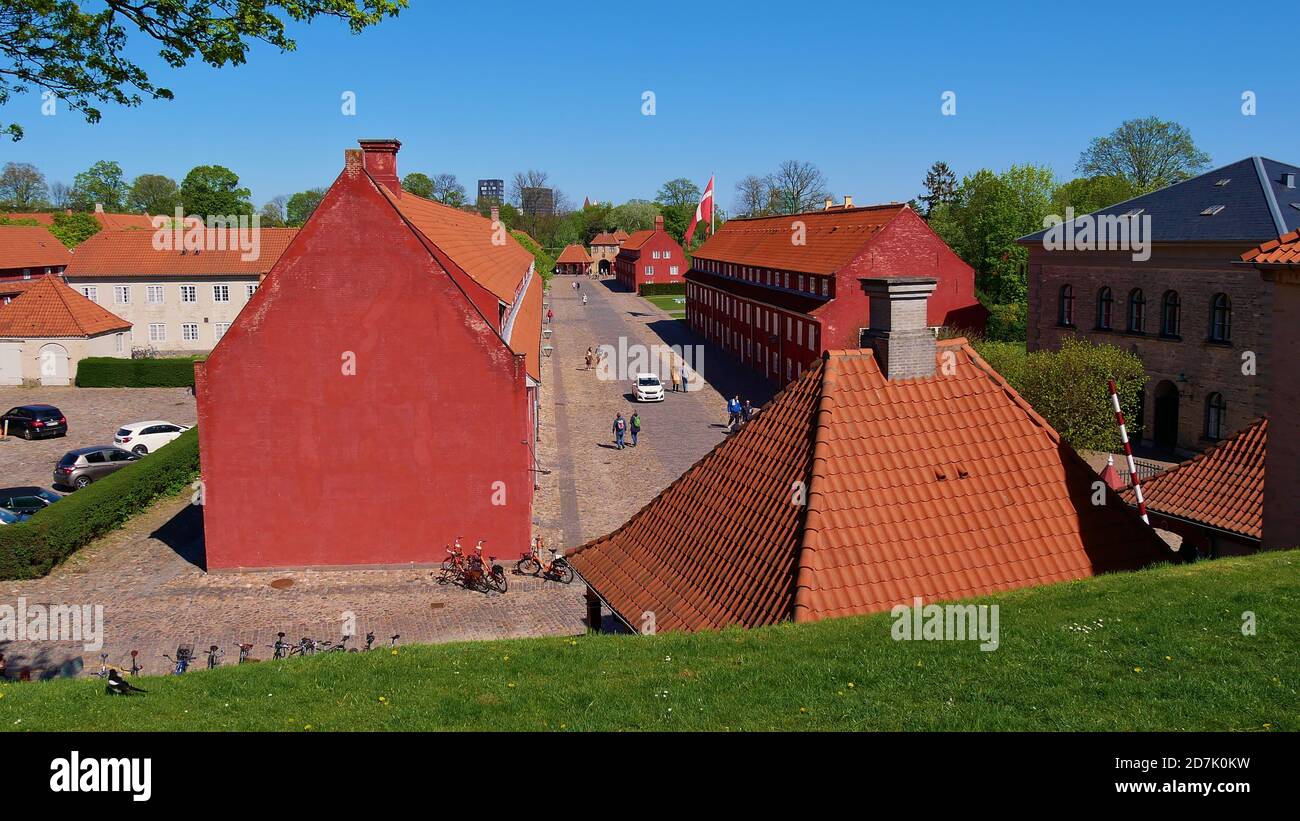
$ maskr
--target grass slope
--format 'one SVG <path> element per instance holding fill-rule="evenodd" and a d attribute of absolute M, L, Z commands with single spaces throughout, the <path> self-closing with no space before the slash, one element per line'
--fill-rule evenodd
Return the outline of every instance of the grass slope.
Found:
<path fill-rule="evenodd" d="M 1157 569 L 1004 594 L 981 601 L 1000 604 L 1001 648 L 982 653 L 975 642 L 894 642 L 889 614 L 759 630 L 654 637 L 602 636 L 465 643 L 293 660 L 136 681 L 150 693 L 130 698 L 105 696 L 97 679 L 0 685 L 0 727 L 14 730 L 640 730 L 1297 730 L 1297 677 L 1300 667 L 1300 551 Z M 1258 634 L 1245 637 L 1241 629 L 1243 611 L 1255 613 Z"/>

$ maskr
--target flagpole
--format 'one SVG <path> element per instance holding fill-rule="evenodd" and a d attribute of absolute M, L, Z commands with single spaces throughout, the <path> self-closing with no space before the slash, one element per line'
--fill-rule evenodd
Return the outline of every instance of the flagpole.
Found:
<path fill-rule="evenodd" d="M 711 172 L 710 182 L 714 184 L 714 201 L 710 203 L 710 237 L 714 234 L 716 230 L 716 172 Z"/>

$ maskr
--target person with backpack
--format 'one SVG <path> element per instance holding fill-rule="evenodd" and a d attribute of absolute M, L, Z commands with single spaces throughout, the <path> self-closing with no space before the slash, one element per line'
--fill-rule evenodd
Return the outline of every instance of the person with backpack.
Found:
<path fill-rule="evenodd" d="M 631 440 L 631 447 L 637 447 L 638 437 L 641 430 L 641 423 L 638 412 L 634 412 L 630 420 Z"/>
<path fill-rule="evenodd" d="M 735 430 L 738 426 L 742 409 L 738 395 L 729 400 L 727 407 L 728 411 L 728 429 Z"/>
<path fill-rule="evenodd" d="M 624 448 L 624 439 L 626 428 L 626 423 L 620 411 L 616 416 L 613 425 L 613 432 L 615 439 L 616 448 L 620 450 Z"/>

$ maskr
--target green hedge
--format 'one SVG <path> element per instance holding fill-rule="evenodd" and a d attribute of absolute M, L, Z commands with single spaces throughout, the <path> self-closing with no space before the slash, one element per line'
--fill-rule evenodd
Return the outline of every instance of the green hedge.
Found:
<path fill-rule="evenodd" d="M 106 357 L 91 357 L 80 360 L 75 384 L 80 387 L 192 387 L 194 383 L 194 358 L 188 357 L 171 358 L 137 359 Z"/>
<path fill-rule="evenodd" d="M 685 294 L 685 282 L 664 282 L 662 283 L 645 283 L 640 286 L 639 293 L 643 296 L 668 295 L 681 295 Z"/>
<path fill-rule="evenodd" d="M 116 528 L 151 504 L 156 498 L 184 489 L 198 476 L 199 456 L 197 429 L 191 429 L 163 448 L 63 499 L 38 513 L 28 521 L 0 527 L 0 579 L 28 579 L 43 576 L 59 563 L 95 539 Z"/>
<path fill-rule="evenodd" d="M 1010 342 L 1024 342 L 1027 337 L 1027 305 L 1022 302 L 991 305 L 985 333 L 986 338 L 993 341 Z"/>

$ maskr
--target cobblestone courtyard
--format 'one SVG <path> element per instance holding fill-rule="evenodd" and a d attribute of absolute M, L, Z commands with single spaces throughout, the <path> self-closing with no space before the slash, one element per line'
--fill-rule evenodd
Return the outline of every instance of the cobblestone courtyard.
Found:
<path fill-rule="evenodd" d="M 128 667 L 130 650 L 137 649 L 146 673 L 164 673 L 177 644 L 219 645 L 233 663 L 239 642 L 253 643 L 255 657 L 267 658 L 277 630 L 293 641 L 302 636 L 338 640 L 351 613 L 355 645 L 371 630 L 384 645 L 391 634 L 401 634 L 400 644 L 580 633 L 586 629 L 582 583 L 566 586 L 511 574 L 509 593 L 488 595 L 438 583 L 429 569 L 204 573 L 198 563 L 202 554 L 202 515 L 182 496 L 162 501 L 123 528 L 83 550 L 43 580 L 0 582 L 0 603 L 103 605 L 105 635 L 103 651 L 85 651 L 80 643 L 0 642 L 11 677 L 27 666 L 38 677 L 98 668 L 99 652 L 108 653 L 110 666 Z M 584 307 L 567 278 L 557 278 L 550 298 L 555 315 L 552 356 L 543 360 L 543 389 L 535 527 L 548 541 L 571 547 L 615 529 L 724 437 L 724 393 L 739 392 L 761 404 L 772 389 L 730 365 L 725 355 L 708 350 L 701 371 L 710 382 L 687 394 L 668 392 L 665 403 L 633 406 L 627 382 L 600 381 L 582 362 L 589 344 L 687 344 L 695 341 L 682 324 L 633 294 L 611 291 L 604 283 L 582 280 L 591 304 Z M 68 438 L 0 443 L 0 482 L 49 486 L 49 471 L 60 454 L 73 447 L 107 441 L 122 422 L 158 417 L 189 425 L 195 421 L 193 400 L 185 390 L 14 389 L 0 389 L 2 403 L 50 402 L 64 410 L 73 428 Z M 610 425 L 617 410 L 627 416 L 639 409 L 645 426 L 639 448 L 613 450 Z"/>

